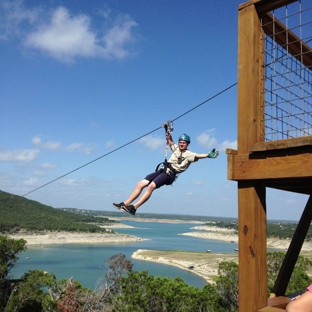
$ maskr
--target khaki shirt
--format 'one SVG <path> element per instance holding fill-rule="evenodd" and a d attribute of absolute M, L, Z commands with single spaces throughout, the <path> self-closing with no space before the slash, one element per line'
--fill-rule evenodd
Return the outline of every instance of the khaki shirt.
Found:
<path fill-rule="evenodd" d="M 170 147 L 173 153 L 168 161 L 170 163 L 172 167 L 177 173 L 181 173 L 185 171 L 189 167 L 191 163 L 195 161 L 195 159 L 196 153 L 186 150 L 181 153 L 177 144 L 176 145 L 175 143 L 170 145 Z M 181 158 L 181 162 L 182 163 L 178 164 L 178 159 Z"/>

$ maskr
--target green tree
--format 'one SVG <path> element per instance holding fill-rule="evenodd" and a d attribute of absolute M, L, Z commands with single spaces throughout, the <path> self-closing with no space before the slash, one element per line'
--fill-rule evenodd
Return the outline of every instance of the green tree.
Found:
<path fill-rule="evenodd" d="M 11 295 L 9 299 L 6 307 L 4 311 L 7 312 L 32 312 L 51 311 L 55 311 L 56 301 L 51 298 L 47 290 L 50 288 L 55 288 L 56 283 L 57 283 L 55 275 L 46 273 L 43 271 L 33 270 L 23 275 L 21 279 L 12 291 Z"/>
<path fill-rule="evenodd" d="M 223 312 L 227 311 L 224 307 L 224 302 L 213 285 L 206 285 L 202 290 L 188 285 L 179 277 L 173 280 L 167 277 L 156 277 L 149 275 L 147 271 L 142 272 L 130 272 L 128 277 L 121 277 L 120 286 L 121 293 L 116 299 L 114 304 L 116 312 L 157 312 L 161 311 L 172 312 L 192 312 L 196 311 Z"/>
<path fill-rule="evenodd" d="M 312 284 L 312 279 L 308 276 L 307 272 L 308 268 L 312 266 L 312 261 L 309 259 L 301 255 L 299 255 L 288 285 L 286 290 L 286 294 L 296 293 L 304 290 L 308 285 Z M 277 277 L 277 275 L 280 270 L 282 264 L 285 257 L 285 252 L 272 252 L 267 254 L 268 274 L 268 289 L 269 293 L 272 292 L 273 287 Z"/>
<path fill-rule="evenodd" d="M 14 265 L 14 264 L 18 259 L 18 258 L 17 254 L 22 251 L 26 251 L 26 241 L 22 239 L 16 240 L 7 238 L 6 236 L 0 236 L 0 279 L 2 279 L 6 278 L 9 272 Z"/>
<path fill-rule="evenodd" d="M 0 311 L 4 311 L 4 308 L 7 302 L 16 281 L 9 280 L 9 275 L 10 271 L 14 265 L 18 258 L 17 254 L 22 251 L 26 251 L 26 241 L 22 239 L 16 240 L 7 238 L 6 236 L 0 236 Z"/>
<path fill-rule="evenodd" d="M 218 271 L 218 275 L 216 283 L 216 288 L 220 293 L 224 300 L 228 311 L 233 312 L 238 311 L 238 264 L 232 261 L 228 262 L 224 261 L 219 263 Z"/>

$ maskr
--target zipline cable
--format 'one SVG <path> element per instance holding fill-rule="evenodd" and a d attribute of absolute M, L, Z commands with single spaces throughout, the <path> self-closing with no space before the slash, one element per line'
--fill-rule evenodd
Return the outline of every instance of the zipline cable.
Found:
<path fill-rule="evenodd" d="M 123 148 L 156 131 L 162 128 L 162 126 L 159 127 L 131 141 L 95 159 L 81 166 L 77 167 L 77 168 L 50 181 L 42 185 L 23 195 L 22 194 L 23 197 L 38 190 L 74 172 L 79 170 L 84 167 L 94 162 L 111 154 Z M 213 99 L 237 85 L 237 82 L 216 94 L 208 99 L 201 103 L 184 113 L 172 120 L 173 121 L 174 121 L 184 116 L 194 110 Z"/>

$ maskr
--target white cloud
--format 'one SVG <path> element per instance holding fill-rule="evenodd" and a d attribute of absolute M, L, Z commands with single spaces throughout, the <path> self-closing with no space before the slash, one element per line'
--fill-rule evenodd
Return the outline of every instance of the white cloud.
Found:
<path fill-rule="evenodd" d="M 213 135 L 214 130 L 212 129 L 213 130 L 208 130 L 198 136 L 197 137 L 196 139 L 199 144 L 204 147 L 208 149 L 210 149 L 216 147 L 217 143 L 217 141 Z"/>
<path fill-rule="evenodd" d="M 38 50 L 62 62 L 73 62 L 78 57 L 99 57 L 107 59 L 122 59 L 128 56 L 130 52 L 127 48 L 128 44 L 134 41 L 133 28 L 138 24 L 126 15 L 121 15 L 112 23 L 108 29 L 95 30 L 91 28 L 91 18 L 85 14 L 73 15 L 64 7 L 55 8 L 48 17 L 44 14 L 39 14 L 39 8 L 27 9 L 21 1 L 5 2 L 1 5 L 0 20 L 2 22 L 0 38 L 5 39 L 18 34 L 24 33 L 24 45 L 28 48 Z M 24 26 L 27 25 L 28 29 Z"/>
<path fill-rule="evenodd" d="M 46 141 L 48 142 L 42 142 L 41 138 L 39 136 L 35 136 L 31 141 L 35 146 L 45 149 L 53 151 L 56 151 L 61 150 L 62 146 L 60 142 Z"/>
<path fill-rule="evenodd" d="M 40 10 L 38 8 L 32 9 L 26 9 L 23 5 L 23 0 L 18 0 L 16 1 L 2 1 L 0 4 L 0 39 L 5 40 L 9 39 L 10 37 L 15 35 L 19 35 L 21 31 L 20 24 L 25 21 L 30 25 L 33 25 L 37 21 Z"/>
<path fill-rule="evenodd" d="M 92 153 L 92 152 L 95 148 L 96 147 L 95 144 L 86 145 L 82 143 L 72 143 L 66 147 L 66 151 L 69 152 L 73 152 L 78 151 L 84 154 L 84 155 L 88 155 Z"/>
<path fill-rule="evenodd" d="M 33 178 L 29 178 L 29 179 L 24 181 L 23 184 L 29 186 L 35 186 L 39 185 L 39 181 L 37 179 Z"/>
<path fill-rule="evenodd" d="M 70 153 L 78 151 L 79 152 L 83 153 L 84 155 L 88 155 L 92 153 L 92 151 L 96 148 L 96 144 L 91 144 L 87 145 L 83 143 L 79 142 L 80 143 L 72 143 L 66 146 L 64 145 L 60 142 L 49 141 L 43 142 L 39 136 L 35 136 L 31 141 L 33 144 L 39 148 L 46 149 L 52 151 L 64 151 Z"/>
<path fill-rule="evenodd" d="M 25 150 L 6 151 L 0 152 L 0 161 L 7 162 L 22 162 L 26 163 L 34 161 L 40 152 L 38 149 L 23 149 Z"/>
<path fill-rule="evenodd" d="M 127 15 L 121 15 L 112 21 L 106 16 L 102 14 L 101 16 L 106 23 L 110 22 L 109 26 L 105 29 L 92 29 L 91 25 L 92 23 L 91 17 L 85 14 L 74 15 L 66 8 L 62 6 L 54 8 L 50 11 L 46 10 L 42 7 L 27 8 L 22 0 L 14 0 L 12 1 L 4 1 L 0 6 L 0 39 L 7 39 L 13 36 L 18 36 L 23 39 L 24 46 L 30 49 L 34 49 L 62 62 L 74 62 L 77 57 L 98 57 L 106 59 L 123 59 L 131 53 L 127 45 L 135 41 L 134 37 L 133 30 L 137 23 Z"/>
<path fill-rule="evenodd" d="M 116 143 L 112 140 L 107 142 L 106 142 L 104 146 L 106 147 L 104 148 L 113 148 L 115 144 Z"/>
<path fill-rule="evenodd" d="M 160 150 L 160 149 L 164 150 L 166 143 L 165 139 L 163 138 L 158 137 L 154 137 L 151 135 L 143 137 L 139 141 L 139 143 L 143 144 L 146 147 L 152 150 Z"/>
<path fill-rule="evenodd" d="M 60 182 L 61 186 L 62 185 L 73 187 L 80 186 L 90 186 L 91 183 L 86 179 L 77 180 L 75 179 L 65 179 Z"/>
<path fill-rule="evenodd" d="M 193 181 L 192 184 L 197 185 L 201 185 L 204 183 L 201 181 Z"/>
<path fill-rule="evenodd" d="M 118 19 L 116 24 L 113 28 L 109 29 L 102 39 L 104 43 L 104 47 L 101 48 L 101 53 L 104 58 L 113 58 L 122 59 L 126 57 L 129 53 L 124 47 L 125 44 L 134 40 L 133 36 L 131 32 L 132 27 L 138 25 L 134 21 L 125 16 L 125 17 Z"/>
<path fill-rule="evenodd" d="M 237 150 L 235 149 L 237 149 L 237 142 L 236 140 L 231 142 L 231 141 L 226 140 L 223 142 L 222 143 L 219 148 L 220 151 L 224 151 L 228 148 Z"/>
<path fill-rule="evenodd" d="M 48 163 L 44 163 L 38 166 L 44 169 L 52 169 L 56 168 L 56 165 L 55 165 Z"/>
<path fill-rule="evenodd" d="M 37 176 L 45 176 L 45 172 L 39 171 L 38 170 L 33 173 Z"/>
<path fill-rule="evenodd" d="M 50 21 L 39 25 L 35 31 L 27 35 L 25 42 L 26 47 L 34 48 L 46 52 L 56 59 L 67 62 L 71 61 L 77 56 L 95 56 L 100 53 L 100 48 L 96 43 L 95 34 L 91 32 L 89 25 L 91 20 L 85 15 L 71 16 L 66 8 L 62 7 L 58 7 L 53 13 Z"/>
<path fill-rule="evenodd" d="M 232 141 L 226 140 L 220 144 L 218 144 L 216 139 L 214 135 L 214 129 L 212 129 L 204 132 L 199 135 L 196 139 L 199 144 L 204 147 L 208 149 L 216 148 L 220 152 L 226 152 L 224 151 L 228 148 L 234 149 L 237 149 L 237 141 Z"/>

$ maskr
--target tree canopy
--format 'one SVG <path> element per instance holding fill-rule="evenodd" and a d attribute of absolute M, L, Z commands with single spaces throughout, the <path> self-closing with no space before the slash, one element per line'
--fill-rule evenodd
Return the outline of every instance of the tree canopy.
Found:
<path fill-rule="evenodd" d="M 32 200 L 29 200 L 23 197 L 0 191 L 0 233 L 16 232 L 21 230 L 34 231 L 42 231 L 46 230 L 51 231 L 71 231 L 94 232 L 105 232 L 106 230 L 97 225 L 103 225 L 116 222 L 107 218 L 75 214 L 48 206 Z"/>

